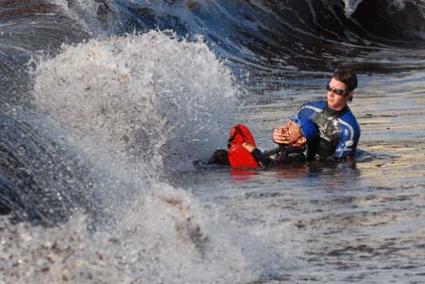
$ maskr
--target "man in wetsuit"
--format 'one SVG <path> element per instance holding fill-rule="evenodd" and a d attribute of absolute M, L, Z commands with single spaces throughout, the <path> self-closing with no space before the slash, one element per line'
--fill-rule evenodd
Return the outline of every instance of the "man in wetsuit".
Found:
<path fill-rule="evenodd" d="M 322 101 L 310 102 L 302 105 L 297 114 L 298 118 L 307 118 L 316 124 L 319 128 L 320 136 L 318 140 L 308 144 L 307 160 L 317 159 L 322 160 L 340 160 L 346 158 L 351 158 L 355 156 L 357 146 L 360 136 L 360 128 L 355 117 L 347 105 L 353 99 L 353 92 L 357 85 L 357 78 L 355 73 L 347 70 L 337 70 L 333 75 L 327 86 L 327 101 Z M 287 140 L 278 129 L 273 132 L 273 141 L 277 144 L 281 145 Z"/>

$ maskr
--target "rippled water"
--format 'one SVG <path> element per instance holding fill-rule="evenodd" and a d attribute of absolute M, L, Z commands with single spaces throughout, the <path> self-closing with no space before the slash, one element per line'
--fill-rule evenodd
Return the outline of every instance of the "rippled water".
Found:
<path fill-rule="evenodd" d="M 391 75 L 377 77 L 371 82 L 362 77 L 364 83 L 351 107 L 357 114 L 363 131 L 360 149 L 364 151 L 359 161 L 354 164 L 314 165 L 254 172 L 250 175 L 213 170 L 192 173 L 184 182 L 184 187 L 188 187 L 194 195 L 209 205 L 210 211 L 219 212 L 221 221 L 240 230 L 240 243 L 253 250 L 250 256 L 261 272 L 259 278 L 250 283 L 310 282 L 331 283 L 349 282 L 384 283 L 421 282 L 424 276 L 424 233 L 423 227 L 424 211 L 424 128 L 422 124 L 423 92 L 401 96 L 392 90 L 415 85 L 419 87 L 423 79 L 405 74 L 403 78 L 387 80 Z M 269 128 L 279 122 L 273 119 L 265 123 L 264 108 L 273 113 L 282 107 L 259 104 L 256 114 L 252 114 L 252 107 L 242 116 L 249 123 L 261 122 L 261 127 Z M 289 110 L 283 113 L 288 114 L 299 105 L 298 97 L 285 102 Z M 266 137 L 260 140 L 260 147 L 267 148 L 270 143 Z M 255 238 L 255 247 L 244 243 L 248 236 Z M 217 182 L 223 185 L 217 190 Z M 262 248 L 255 251 L 257 244 Z"/>
<path fill-rule="evenodd" d="M 424 108 L 424 3 L 420 1 L 377 0 L 369 1 L 142 1 L 3 1 L 0 5 L 0 89 L 2 97 L 0 124 L 0 211 L 7 214 L 0 218 L 0 283 L 311 283 L 420 283 L 425 279 L 424 174 L 425 147 Z M 202 166 L 213 149 L 225 147 L 229 126 L 242 121 L 252 129 L 260 148 L 271 149 L 270 132 L 306 101 L 323 98 L 326 80 L 336 66 L 349 66 L 359 73 L 360 84 L 351 107 L 361 126 L 360 155 L 355 163 L 310 164 L 256 171 L 235 171 L 225 168 Z"/>

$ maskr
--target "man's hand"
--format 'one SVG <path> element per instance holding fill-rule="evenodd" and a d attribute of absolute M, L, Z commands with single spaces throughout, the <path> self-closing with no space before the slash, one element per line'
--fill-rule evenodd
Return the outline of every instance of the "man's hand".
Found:
<path fill-rule="evenodd" d="M 245 142 L 241 145 L 250 152 L 252 152 L 255 148 L 252 144 Z"/>
<path fill-rule="evenodd" d="M 287 131 L 285 131 L 285 127 L 286 127 L 285 125 L 279 128 L 274 128 L 273 133 L 273 142 L 277 144 L 283 144 L 287 143 L 289 139 Z"/>

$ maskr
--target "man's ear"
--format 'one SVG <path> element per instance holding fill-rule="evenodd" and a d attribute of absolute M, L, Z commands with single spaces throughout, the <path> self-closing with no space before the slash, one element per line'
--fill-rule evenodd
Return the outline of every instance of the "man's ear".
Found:
<path fill-rule="evenodd" d="M 303 145 L 307 143 L 307 141 L 305 137 L 303 136 L 299 138 L 298 137 L 297 143 L 301 145 Z"/>

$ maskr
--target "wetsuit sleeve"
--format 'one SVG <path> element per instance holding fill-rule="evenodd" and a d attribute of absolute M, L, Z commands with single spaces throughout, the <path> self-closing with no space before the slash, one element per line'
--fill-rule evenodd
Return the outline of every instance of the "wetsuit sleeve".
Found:
<path fill-rule="evenodd" d="M 339 137 L 339 141 L 335 150 L 333 157 L 338 160 L 353 156 L 355 155 L 357 146 L 360 136 L 360 129 L 351 127 L 352 126 L 348 125 L 341 130 Z"/>
<path fill-rule="evenodd" d="M 272 161 L 272 159 L 267 155 L 263 153 L 257 148 L 255 148 L 251 153 L 253 157 L 254 157 L 257 162 L 258 163 L 265 167 L 269 167 Z"/>

